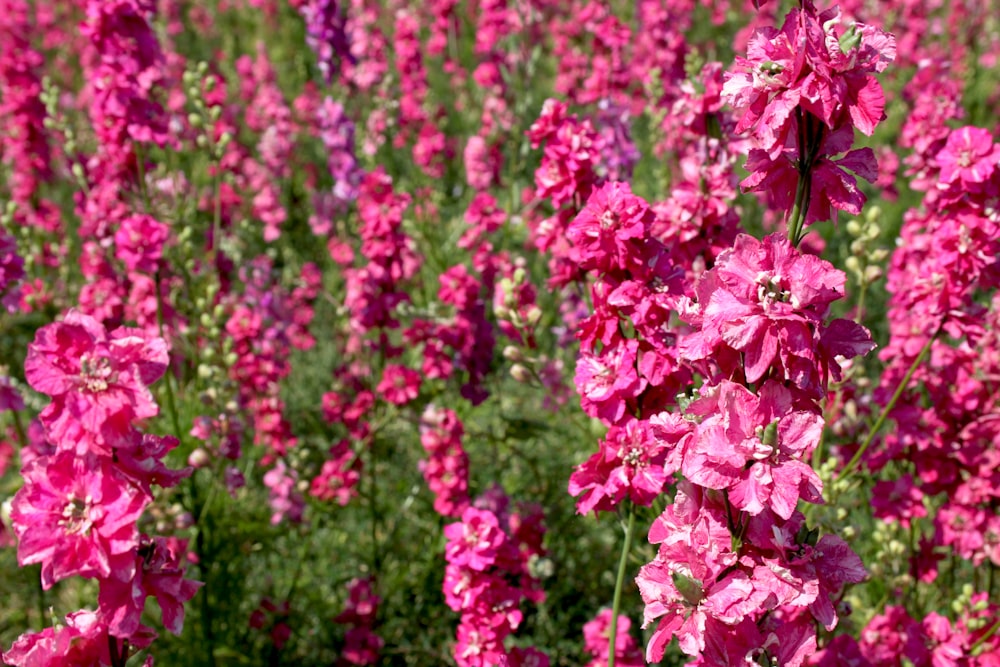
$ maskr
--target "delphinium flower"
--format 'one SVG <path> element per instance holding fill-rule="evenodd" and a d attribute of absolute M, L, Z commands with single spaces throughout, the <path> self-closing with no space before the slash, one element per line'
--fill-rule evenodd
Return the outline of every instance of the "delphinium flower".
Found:
<path fill-rule="evenodd" d="M 922 208 L 906 212 L 900 234 L 904 242 L 894 251 L 888 274 L 890 339 L 882 355 L 887 364 L 874 398 L 898 424 L 879 445 L 864 452 L 863 462 L 880 480 L 873 489 L 876 517 L 909 526 L 932 509 L 927 549 L 946 549 L 975 565 L 1000 562 L 1000 521 L 996 516 L 997 437 L 1000 411 L 994 385 L 1000 362 L 996 354 L 999 301 L 1000 249 L 994 205 L 1000 196 L 1000 154 L 989 131 L 965 126 L 943 135 L 926 149 L 938 152 L 924 156 L 921 188 L 927 189 Z M 938 562 L 913 555 L 912 564 L 923 576 L 933 578 L 938 572 Z M 887 477 L 895 461 L 910 461 L 911 475 Z"/>
<path fill-rule="evenodd" d="M 582 279 L 571 245 L 566 238 L 567 228 L 599 180 L 596 169 L 602 154 L 603 139 L 590 122 L 569 114 L 565 104 L 551 98 L 545 102 L 540 116 L 532 125 L 527 134 L 534 149 L 544 146 L 541 162 L 535 173 L 535 186 L 528 199 L 547 200 L 554 212 L 546 219 L 536 212 L 527 219 L 533 245 L 539 250 L 549 254 L 550 284 L 560 287 Z"/>
<path fill-rule="evenodd" d="M 817 656 L 817 664 L 824 666 L 845 663 L 832 661 L 852 654 L 860 658 L 858 664 L 880 667 L 900 664 L 901 659 L 911 663 L 956 667 L 960 665 L 991 665 L 1000 657 L 1000 640 L 994 635 L 997 605 L 989 601 L 987 592 L 971 594 L 971 590 L 962 596 L 963 608 L 954 622 L 934 611 L 929 612 L 922 620 L 915 620 L 902 606 L 890 605 L 873 617 L 861 631 L 857 642 L 844 635 L 840 646 L 832 646 Z"/>
<path fill-rule="evenodd" d="M 152 93 L 162 78 L 161 67 L 163 55 L 159 42 L 148 21 L 155 14 L 155 4 L 146 0 L 89 0 L 86 4 L 86 19 L 80 28 L 89 39 L 97 57 L 97 66 L 87 79 L 92 82 L 91 122 L 100 144 L 98 156 L 107 179 L 114 180 L 130 170 L 135 157 L 132 142 L 153 143 L 162 147 L 170 141 L 163 109 Z"/>
<path fill-rule="evenodd" d="M 348 626 L 345 635 L 345 643 L 338 665 L 374 665 L 378 660 L 379 654 L 385 641 L 373 631 L 381 599 L 375 592 L 373 579 L 369 577 L 352 579 L 348 584 L 348 596 L 344 610 L 334 618 L 334 622 Z"/>
<path fill-rule="evenodd" d="M 285 404 L 280 395 L 280 381 L 291 372 L 289 361 L 291 348 L 308 349 L 315 343 L 308 330 L 314 313 L 313 304 L 318 294 L 320 274 L 314 265 L 307 264 L 302 267 L 298 286 L 290 290 L 278 283 L 270 259 L 262 256 L 252 261 L 240 271 L 243 293 L 231 295 L 230 315 L 225 325 L 225 332 L 232 341 L 232 350 L 237 358 L 229 369 L 230 377 L 239 383 L 241 405 L 251 416 L 255 443 L 266 447 L 265 461 L 284 455 L 297 441 L 284 414 Z"/>
<path fill-rule="evenodd" d="M 315 196 L 315 216 L 309 220 L 314 233 L 322 236 L 330 233 L 335 218 L 343 213 L 358 197 L 358 186 L 363 175 L 355 155 L 355 125 L 347 115 L 343 105 L 328 97 L 322 101 L 316 111 L 316 122 L 309 125 L 318 135 L 326 150 L 328 171 L 334 182 L 330 192 L 317 192 Z"/>
<path fill-rule="evenodd" d="M 316 55 L 317 61 L 321 76 L 328 86 L 332 83 L 339 71 L 341 62 L 352 58 L 346 30 L 346 13 L 342 4 L 336 0 L 302 0 L 298 3 L 298 9 L 305 22 L 306 30 L 306 42 Z"/>
<path fill-rule="evenodd" d="M 310 481 L 310 495 L 325 501 L 336 499 L 340 505 L 347 505 L 357 494 L 357 486 L 361 477 L 360 472 L 361 460 L 352 449 L 349 440 L 340 440 L 330 447 L 327 460 L 322 464 L 320 472 Z"/>
<path fill-rule="evenodd" d="M 870 351 L 874 346 L 864 327 L 840 318 L 826 325 L 825 320 L 830 304 L 844 296 L 845 274 L 820 258 L 800 253 L 786 238 L 772 234 L 762 241 L 741 234 L 732 248 L 719 256 L 714 268 L 702 276 L 695 288 L 696 305 L 681 314 L 697 330 L 681 340 L 681 355 L 691 363 L 708 364 L 705 375 L 756 383 L 770 375 L 793 384 L 800 391 L 816 400 L 823 397 L 828 378 L 840 379 L 840 366 L 836 356 L 850 357 Z"/>
<path fill-rule="evenodd" d="M 42 89 L 40 70 L 44 62 L 43 55 L 32 47 L 31 38 L 37 29 L 30 3 L 24 0 L 4 0 L 0 5 L 0 122 L 0 162 L 10 170 L 6 187 L 10 194 L 10 200 L 22 207 L 33 209 L 32 201 L 38 199 L 39 185 L 52 177 L 51 152 L 44 126 L 46 111 L 40 96 Z"/>
<path fill-rule="evenodd" d="M 342 78 L 352 87 L 362 91 L 370 91 L 383 81 L 389 68 L 387 39 L 380 25 L 380 9 L 374 4 L 358 0 L 352 0 L 347 11 L 345 30 L 351 58 L 340 63 Z"/>
<path fill-rule="evenodd" d="M 24 259 L 19 255 L 16 240 L 4 231 L 0 231 L 0 306 L 8 312 L 13 312 L 17 309 L 20 299 L 20 293 L 19 284 L 24 277 Z"/>
<path fill-rule="evenodd" d="M 673 103 L 663 115 L 661 140 L 656 147 L 657 152 L 669 152 L 675 155 L 668 163 L 678 165 L 669 198 L 651 205 L 656 216 L 651 233 L 668 246 L 673 263 L 683 268 L 692 281 L 702 272 L 712 267 L 717 256 L 725 249 L 731 246 L 739 227 L 739 211 L 734 205 L 736 194 L 735 158 L 739 147 L 739 137 L 734 133 L 735 121 L 723 106 L 721 95 L 723 80 L 722 64 L 710 61 L 697 76 L 679 83 Z"/>
<path fill-rule="evenodd" d="M 598 452 L 576 469 L 570 480 L 570 494 L 581 497 L 577 504 L 578 512 L 614 510 L 627 496 L 636 505 L 647 506 L 661 493 L 680 463 L 673 451 L 687 431 L 689 424 L 663 412 L 690 375 L 676 363 L 674 345 L 665 327 L 679 292 L 679 276 L 667 258 L 666 246 L 651 237 L 653 214 L 646 202 L 633 194 L 627 183 L 611 182 L 596 189 L 566 232 L 580 267 L 596 275 L 590 294 L 595 311 L 582 322 L 577 334 L 581 342 L 575 379 L 583 410 L 611 427 Z M 631 321 L 632 336 L 622 322 Z"/>
<path fill-rule="evenodd" d="M 584 648 L 593 658 L 585 667 L 604 667 L 608 664 L 609 636 L 612 630 L 611 625 L 612 609 L 606 608 L 601 610 L 595 618 L 584 625 L 583 629 L 584 639 Z M 615 664 L 621 667 L 641 667 L 645 664 L 642 652 L 635 642 L 629 631 L 632 624 L 631 619 L 626 616 L 619 616 L 615 632 L 616 636 L 615 643 L 616 657 Z"/>
<path fill-rule="evenodd" d="M 868 352 L 874 347 L 866 329 L 848 320 L 827 321 L 831 303 L 844 295 L 845 274 L 817 257 L 804 254 L 785 238 L 771 235 L 761 241 L 741 234 L 687 292 L 660 304 L 674 310 L 691 329 L 679 333 L 675 362 L 698 371 L 705 381 L 682 415 L 652 417 L 658 440 L 670 444 L 669 471 L 679 470 L 683 478 L 673 500 L 650 530 L 649 541 L 660 545 L 655 560 L 642 568 L 637 580 L 646 606 L 645 625 L 657 624 L 645 656 L 652 662 L 661 659 L 668 643 L 676 636 L 681 650 L 701 664 L 726 664 L 745 656 L 799 666 L 816 647 L 815 620 L 830 630 L 839 620 L 833 603 L 845 585 L 862 581 L 866 575 L 860 560 L 839 537 L 808 530 L 797 502 L 822 502 L 820 478 L 806 462 L 818 443 L 824 422 L 817 402 L 826 396 L 828 381 L 840 379 L 841 361 Z"/>
<path fill-rule="evenodd" d="M 259 42 L 255 59 L 246 54 L 237 61 L 236 67 L 242 81 L 241 94 L 245 101 L 247 110 L 246 125 L 259 134 L 257 148 L 260 159 L 246 158 L 240 167 L 246 178 L 247 196 L 251 198 L 254 217 L 264 223 L 263 238 L 269 243 L 278 239 L 287 215 L 277 183 L 291 174 L 295 128 L 290 109 L 285 98 L 276 81 L 277 76 L 263 44 Z"/>
<path fill-rule="evenodd" d="M 395 60 L 399 83 L 398 119 L 399 133 L 394 140 L 397 147 L 401 147 L 407 142 L 413 140 L 412 156 L 415 164 L 430 178 L 440 178 L 444 173 L 447 139 L 435 123 L 435 113 L 427 109 L 429 84 L 425 65 L 421 53 L 418 16 L 407 8 L 397 10 L 395 17 L 395 30 L 393 35 Z"/>
<path fill-rule="evenodd" d="M 91 611 L 78 611 L 69 615 L 58 626 L 46 629 L 37 633 L 26 633 L 20 636 L 2 656 L 5 664 L 20 667 L 58 667 L 64 665 L 97 666 L 113 664 L 107 639 L 107 627 L 98 614 Z"/>
<path fill-rule="evenodd" d="M 540 547 L 540 533 L 534 531 L 539 539 L 529 538 L 527 551 L 523 547 L 528 533 L 516 526 L 533 525 L 513 521 L 519 515 L 510 513 L 507 508 L 508 500 L 498 488 L 478 499 L 476 506 L 465 508 L 461 521 L 445 526 L 446 548 L 445 555 L 447 563 L 443 587 L 446 604 L 453 610 L 461 613 L 453 655 L 460 667 L 481 667 L 498 664 L 511 659 L 503 641 L 518 628 L 524 615 L 519 609 L 522 598 L 539 599 L 536 591 L 532 591 L 526 556 Z M 522 583 L 516 586 L 508 582 L 518 578 Z"/>
<path fill-rule="evenodd" d="M 98 613 L 91 618 L 80 612 L 67 618 L 69 630 L 59 629 L 21 636 L 4 660 L 28 660 L 11 664 L 56 664 L 44 661 L 62 659 L 74 664 L 124 664 L 131 647 L 146 647 L 156 635 L 139 621 L 147 595 L 157 597 L 167 631 L 179 634 L 183 620 L 183 606 L 195 593 L 199 584 L 184 579 L 184 570 L 162 540 L 140 536 L 136 522 L 153 499 L 153 486 L 173 487 L 191 471 L 167 468 L 163 459 L 179 442 L 174 438 L 141 433 L 135 426 L 138 421 L 158 414 L 148 387 L 167 370 L 167 342 L 136 329 L 120 328 L 109 332 L 93 318 L 71 310 L 62 321 L 41 327 L 29 349 L 24 371 L 30 386 L 54 399 L 39 416 L 47 446 L 23 451 L 25 483 L 12 500 L 11 521 L 18 540 L 18 560 L 21 565 L 40 563 L 43 589 L 73 575 L 98 579 Z M 88 619 L 85 627 L 75 624 L 77 619 Z"/>
<path fill-rule="evenodd" d="M 750 174 L 741 184 L 749 190 L 764 192 L 771 208 L 787 212 L 793 242 L 797 243 L 805 227 L 814 222 L 831 218 L 835 209 L 858 214 L 865 199 L 847 169 L 873 182 L 877 171 L 873 152 L 869 148 L 850 150 L 854 127 L 869 136 L 884 117 L 885 95 L 873 74 L 880 72 L 895 58 L 895 38 L 871 25 L 855 24 L 840 29 L 837 9 L 819 12 L 810 1 L 788 13 L 781 29 L 765 28 L 757 30 L 747 46 L 747 58 L 737 58 L 738 70 L 729 74 L 722 93 L 740 116 L 736 132 L 749 131 L 754 141 L 746 166 Z"/>
<path fill-rule="evenodd" d="M 57 447 L 82 454 L 91 451 L 110 456 L 112 448 L 130 431 L 132 421 L 155 416 L 159 411 L 147 386 L 161 377 L 167 367 L 168 355 L 165 340 L 147 337 L 135 329 L 119 328 L 109 333 L 95 319 L 71 310 L 62 321 L 39 329 L 35 341 L 29 348 L 25 366 L 25 378 L 35 390 L 52 397 L 52 402 L 38 415 Z"/>
<path fill-rule="evenodd" d="M 421 471 L 431 491 L 435 494 L 434 509 L 443 516 L 460 516 L 468 506 L 469 459 L 462 445 L 464 429 L 462 423 L 452 410 L 438 407 L 432 404 L 427 406 L 422 414 L 420 424 L 421 442 L 428 455 L 427 460 L 421 462 Z"/>
<path fill-rule="evenodd" d="M 633 41 L 632 27 L 613 13 L 607 4 L 596 2 L 582 2 L 572 15 L 553 19 L 551 26 L 554 37 L 553 53 L 559 66 L 555 83 L 555 90 L 568 98 L 571 103 L 583 105 L 593 104 L 603 99 L 624 104 L 630 101 L 630 89 L 640 77 L 633 77 L 630 67 L 631 48 Z"/>

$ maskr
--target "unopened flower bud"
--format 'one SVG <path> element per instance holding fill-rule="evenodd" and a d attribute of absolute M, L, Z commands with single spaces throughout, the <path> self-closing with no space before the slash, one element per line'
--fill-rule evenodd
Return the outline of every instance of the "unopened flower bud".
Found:
<path fill-rule="evenodd" d="M 851 219 L 846 225 L 847 232 L 853 237 L 857 237 L 861 235 L 862 229 L 861 225 L 859 221 L 855 219 Z"/>
<path fill-rule="evenodd" d="M 203 448 L 199 447 L 189 454 L 187 464 L 196 469 L 205 467 L 210 464 L 211 458 L 208 452 Z"/>
<path fill-rule="evenodd" d="M 517 363 L 512 366 L 510 370 L 510 374 L 514 380 L 523 383 L 527 383 L 531 381 L 532 377 L 531 371 L 525 366 L 523 364 Z"/>
<path fill-rule="evenodd" d="M 865 268 L 864 275 L 865 281 L 869 283 L 879 280 L 883 274 L 882 268 L 877 265 L 870 265 Z"/>
<path fill-rule="evenodd" d="M 509 345 L 504 348 L 503 353 L 504 358 L 511 361 L 523 361 L 524 357 L 522 350 L 516 346 L 512 345 Z"/>
<path fill-rule="evenodd" d="M 532 305 L 527 311 L 525 315 L 526 322 L 529 327 L 534 328 L 540 320 L 542 316 L 542 310 L 536 305 Z"/>
<path fill-rule="evenodd" d="M 866 220 L 870 223 L 874 223 L 880 219 L 882 215 L 882 209 L 876 205 L 872 205 L 867 211 L 865 215 Z"/>

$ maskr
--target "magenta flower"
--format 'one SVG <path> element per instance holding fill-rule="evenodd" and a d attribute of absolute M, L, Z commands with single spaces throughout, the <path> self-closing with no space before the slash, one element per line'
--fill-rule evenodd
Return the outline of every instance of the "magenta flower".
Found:
<path fill-rule="evenodd" d="M 985 129 L 971 126 L 966 126 L 951 132 L 944 147 L 933 160 L 941 170 L 939 181 L 942 186 L 949 186 L 958 181 L 962 189 L 976 190 L 979 186 L 990 178 L 1000 164 L 1000 144 L 994 144 L 991 132 Z"/>
<path fill-rule="evenodd" d="M 446 549 L 446 558 L 451 565 L 478 571 L 484 571 L 495 563 L 507 539 L 506 535 L 500 527 L 498 519 L 493 512 L 469 507 L 462 513 L 462 521 L 445 526 L 444 534 L 448 541 Z"/>
<path fill-rule="evenodd" d="M 576 386 L 581 398 L 581 405 L 586 413 L 609 424 L 618 423 L 625 414 L 627 404 L 638 396 L 646 386 L 647 382 L 639 376 L 636 367 L 638 348 L 638 341 L 631 339 L 621 339 L 611 346 L 605 347 L 600 355 L 590 354 L 582 350 L 578 358 L 575 379 Z"/>
<path fill-rule="evenodd" d="M 184 619 L 184 604 L 193 597 L 202 583 L 184 578 L 184 569 L 180 566 L 178 557 L 169 547 L 165 538 L 142 536 L 137 547 L 132 555 L 135 561 L 131 569 L 119 572 L 115 571 L 111 577 L 100 580 L 99 608 L 102 618 L 108 623 L 110 635 L 118 637 L 130 637 L 142 629 L 141 618 L 146 598 L 153 595 L 160 606 L 164 627 L 173 634 L 180 635 Z"/>
<path fill-rule="evenodd" d="M 26 379 L 32 388 L 54 399 L 38 416 L 48 430 L 50 439 L 61 449 L 72 450 L 81 455 L 92 449 L 108 456 L 116 439 L 127 433 L 133 420 L 154 417 L 159 412 L 148 386 L 162 376 L 168 365 L 167 343 L 161 338 L 150 338 L 140 330 L 121 327 L 109 333 L 92 317 L 71 310 L 62 321 L 47 325 L 37 330 L 34 342 L 29 345 L 25 366 Z"/>
<path fill-rule="evenodd" d="M 20 667 L 63 667 L 69 665 L 77 667 L 97 667 L 111 664 L 107 628 L 97 613 L 85 610 L 70 614 L 65 619 L 65 625 L 58 625 L 36 633 L 27 633 L 20 636 L 2 657 L 5 664 Z"/>
<path fill-rule="evenodd" d="M 383 372 L 383 376 L 376 389 L 386 401 L 395 405 L 404 405 L 416 399 L 419 393 L 421 382 L 420 374 L 416 371 L 397 364 L 391 364 L 386 366 Z"/>
<path fill-rule="evenodd" d="M 747 382 L 756 383 L 767 375 L 788 381 L 818 400 L 824 395 L 826 376 L 839 376 L 839 364 L 834 357 L 851 351 L 866 352 L 874 347 L 866 330 L 853 322 L 836 320 L 829 326 L 836 327 L 836 340 L 823 340 L 822 325 L 831 302 L 843 297 L 845 274 L 820 258 L 802 253 L 781 236 L 772 234 L 761 241 L 741 234 L 731 249 L 721 254 L 714 269 L 703 275 L 696 288 L 699 308 L 685 317 L 701 328 L 679 342 L 681 356 L 691 361 L 712 360 L 720 364 L 723 376 L 733 378 L 742 371 Z M 742 353 L 743 363 L 726 354 L 727 349 Z"/>
<path fill-rule="evenodd" d="M 643 239 L 647 237 L 653 215 L 646 201 L 632 194 L 629 184 L 620 182 L 610 182 L 593 191 L 586 204 L 567 229 L 566 234 L 576 247 L 581 268 L 605 272 L 628 269 L 637 262 L 641 262 L 641 251 Z"/>
<path fill-rule="evenodd" d="M 679 457 L 669 456 L 674 448 L 689 433 L 691 424 L 676 415 L 663 414 L 658 423 L 633 419 L 611 427 L 605 439 L 600 442 L 599 451 L 575 469 L 570 478 L 568 491 L 573 496 L 582 496 L 577 502 L 577 513 L 585 514 L 591 511 L 611 511 L 627 497 L 639 506 L 649 506 L 663 491 L 671 475 L 678 469 Z"/>
<path fill-rule="evenodd" d="M 799 499 L 815 503 L 822 503 L 822 483 L 815 471 L 801 459 L 812 451 L 819 441 L 824 422 L 820 415 L 793 409 L 791 392 L 774 382 L 766 382 L 757 396 L 741 385 L 726 381 L 714 388 L 688 409 L 692 412 L 710 415 L 700 424 L 683 460 L 683 474 L 693 482 L 710 489 L 727 490 L 734 506 L 752 515 L 760 514 L 766 506 L 786 520 L 791 516 Z"/>
<path fill-rule="evenodd" d="M 106 578 L 115 573 L 131 573 L 134 566 L 128 555 L 137 544 L 136 522 L 150 500 L 105 457 L 77 456 L 64 450 L 54 456 L 37 459 L 22 472 L 26 482 L 13 499 L 11 518 L 18 541 L 18 560 L 20 565 L 42 563 L 41 578 L 43 588 L 48 589 L 56 582 L 70 576 Z"/>
<path fill-rule="evenodd" d="M 169 229 L 166 224 L 155 220 L 151 215 L 137 214 L 126 217 L 114 236 L 116 257 L 124 264 L 127 270 L 148 273 L 154 273 L 157 269 L 163 253 L 164 246 L 169 237 Z"/>

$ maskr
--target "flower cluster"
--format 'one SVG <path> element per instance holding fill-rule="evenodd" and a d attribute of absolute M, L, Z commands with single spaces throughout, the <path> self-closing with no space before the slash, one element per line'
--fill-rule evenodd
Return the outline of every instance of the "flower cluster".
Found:
<path fill-rule="evenodd" d="M 346 30 L 346 15 L 341 5 L 335 0 L 301 0 L 297 3 L 306 25 L 306 42 L 316 55 L 318 65 L 321 75 L 327 84 L 331 83 L 337 73 L 341 62 L 352 58 Z"/>
<path fill-rule="evenodd" d="M 1000 410 L 994 385 L 1000 362 L 996 355 L 1000 300 L 995 291 L 1000 283 L 1000 229 L 994 207 L 1000 196 L 1000 148 L 986 129 L 964 127 L 953 130 L 932 147 L 938 152 L 926 162 L 925 177 L 934 184 L 924 196 L 924 210 L 908 210 L 900 234 L 904 242 L 893 256 L 888 275 L 890 340 L 881 356 L 887 365 L 875 397 L 880 404 L 889 407 L 898 427 L 884 439 L 883 446 L 868 451 L 865 459 L 871 471 L 882 474 L 893 462 L 908 460 L 913 474 L 893 480 L 884 479 L 872 489 L 878 517 L 908 525 L 911 519 L 928 515 L 924 503 L 939 495 L 943 501 L 934 503 L 933 533 L 928 546 L 948 549 L 978 566 L 988 561 L 1000 565 L 1000 497 L 992 483 L 998 458 L 997 439 Z M 916 570 L 926 579 L 938 573 L 936 559 L 923 559 Z M 908 382 L 895 402 L 892 397 L 904 382 Z"/>
<path fill-rule="evenodd" d="M 837 209 L 858 215 L 865 200 L 850 172 L 874 182 L 878 167 L 871 148 L 851 149 L 854 128 L 870 136 L 879 122 L 884 119 L 885 96 L 873 74 L 883 71 L 896 56 L 895 38 L 873 26 L 856 23 L 842 29 L 837 9 L 818 12 L 811 0 L 788 13 L 781 28 L 761 28 L 749 41 L 746 58 L 737 58 L 738 71 L 729 74 L 722 93 L 741 117 L 735 131 L 750 131 L 755 145 L 750 151 L 746 167 L 751 174 L 741 183 L 746 189 L 765 193 L 771 208 L 803 216 L 802 226 L 831 218 Z"/>
<path fill-rule="evenodd" d="M 190 471 L 168 469 L 162 460 L 179 442 L 174 438 L 139 433 L 134 424 L 159 412 L 147 387 L 166 372 L 168 357 L 166 343 L 134 329 L 121 328 L 108 332 L 94 319 L 71 310 L 62 321 L 41 328 L 29 349 L 24 371 L 31 387 L 53 399 L 39 417 L 52 451 L 27 461 L 22 472 L 25 482 L 12 502 L 11 518 L 18 541 L 19 564 L 41 563 L 41 583 L 45 589 L 70 576 L 96 578 L 99 585 L 98 613 L 81 612 L 68 618 L 65 628 L 22 637 L 5 659 L 29 660 L 10 664 L 44 664 L 33 660 L 64 658 L 69 650 L 97 651 L 102 664 L 123 665 L 130 646 L 146 647 L 156 634 L 140 621 L 146 597 L 155 596 L 162 610 L 164 627 L 178 635 L 184 618 L 183 606 L 195 593 L 199 584 L 185 579 L 179 559 L 163 539 L 140 535 L 136 522 L 153 498 L 152 486 L 173 487 Z"/>
<path fill-rule="evenodd" d="M 348 598 L 344 611 L 334 618 L 334 622 L 349 626 L 345 635 L 345 645 L 338 665 L 373 665 L 377 663 L 380 651 L 385 642 L 373 630 L 381 598 L 375 594 L 373 581 L 369 578 L 357 578 L 348 583 Z"/>
<path fill-rule="evenodd" d="M 577 334 L 582 344 L 574 378 L 584 411 L 611 427 L 598 452 L 572 473 L 569 489 L 573 496 L 583 495 L 576 505 L 580 513 L 613 509 L 626 497 L 646 507 L 662 492 L 671 474 L 677 470 L 677 458 L 671 456 L 672 447 L 683 434 L 682 425 L 663 413 L 691 374 L 677 363 L 674 338 L 667 325 L 678 295 L 679 276 L 667 258 L 667 247 L 650 236 L 654 215 L 646 202 L 633 194 L 627 184 L 612 181 L 597 189 L 567 231 L 581 268 L 599 275 L 591 290 L 594 313 L 582 322 Z M 631 327 L 634 337 L 625 334 Z"/>
<path fill-rule="evenodd" d="M 584 640 L 584 648 L 593 658 L 585 667 L 604 667 L 608 666 L 609 644 L 609 636 L 611 632 L 612 616 L 612 610 L 605 608 L 600 611 L 597 617 L 585 624 L 583 628 Z M 625 616 L 619 616 L 617 624 L 614 644 L 616 653 L 615 665 L 622 667 L 641 667 L 645 664 L 641 650 L 629 632 L 632 624 L 631 619 Z"/>
<path fill-rule="evenodd" d="M 434 509 L 443 516 L 460 516 L 468 506 L 469 459 L 462 446 L 463 426 L 457 415 L 451 410 L 432 405 L 428 405 L 420 420 L 421 442 L 428 455 L 428 459 L 421 464 L 421 471 L 431 491 L 435 494 Z"/>
<path fill-rule="evenodd" d="M 540 602 L 544 594 L 535 587 L 527 566 L 531 557 L 541 555 L 541 514 L 536 511 L 509 512 L 507 498 L 497 491 L 477 501 L 477 506 L 465 508 L 460 521 L 446 526 L 444 532 L 447 542 L 445 554 L 447 563 L 443 587 L 446 605 L 461 614 L 453 656 L 460 667 L 480 667 L 504 663 L 529 664 L 521 653 L 504 649 L 504 640 L 517 629 L 523 618 L 519 603 L 525 598 Z M 510 583 L 511 578 L 519 582 L 515 586 Z"/>

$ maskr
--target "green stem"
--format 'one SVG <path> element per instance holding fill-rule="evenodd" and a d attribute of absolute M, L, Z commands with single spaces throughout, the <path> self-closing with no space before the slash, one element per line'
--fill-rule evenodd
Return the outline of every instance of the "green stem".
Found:
<path fill-rule="evenodd" d="M 11 410 L 12 419 L 17 436 L 19 445 L 21 450 L 24 450 L 28 444 L 28 440 L 26 432 L 20 418 L 20 413 L 16 410 Z"/>
<path fill-rule="evenodd" d="M 969 650 L 969 655 L 974 655 L 976 650 L 994 635 L 1000 628 L 1000 620 L 998 620 L 982 635 L 973 643 Z"/>
<path fill-rule="evenodd" d="M 164 375 L 165 379 L 166 390 L 168 409 L 170 413 L 171 423 L 175 434 L 178 439 L 183 439 L 183 435 L 181 431 L 178 412 L 177 410 L 173 386 L 174 377 L 171 369 L 168 363 L 168 367 Z M 157 270 L 155 278 L 155 283 L 157 310 L 157 320 L 159 336 L 164 339 L 164 322 L 160 272 Z"/>
<path fill-rule="evenodd" d="M 611 623 L 609 633 L 609 646 L 608 667 L 615 667 L 616 649 L 617 624 L 624 582 L 628 556 L 631 550 L 634 535 L 635 513 L 634 505 L 629 501 L 627 526 L 625 530 L 625 536 L 620 557 L 613 600 Z"/>
<path fill-rule="evenodd" d="M 136 141 L 132 143 L 136 154 L 138 174 L 139 187 L 145 213 L 149 214 L 151 210 L 150 198 L 147 189 L 145 169 L 145 161 L 140 142 Z"/>
<path fill-rule="evenodd" d="M 914 360 L 888 403 L 882 411 L 865 440 L 854 455 L 844 467 L 836 476 L 837 480 L 845 478 L 850 474 L 874 439 L 902 394 L 907 388 L 914 373 L 927 356 L 936 337 L 937 331 L 928 340 L 918 355 Z"/>
<path fill-rule="evenodd" d="M 859 294 L 855 318 L 855 322 L 859 324 L 863 324 L 863 316 L 865 299 L 868 283 L 867 279 L 863 277 L 860 283 Z"/>
<path fill-rule="evenodd" d="M 795 200 L 789 218 L 787 225 L 789 242 L 794 246 L 798 245 L 799 236 L 804 218 L 805 212 L 807 193 L 811 182 L 808 172 L 804 174 L 800 173 L 796 191 Z"/>

